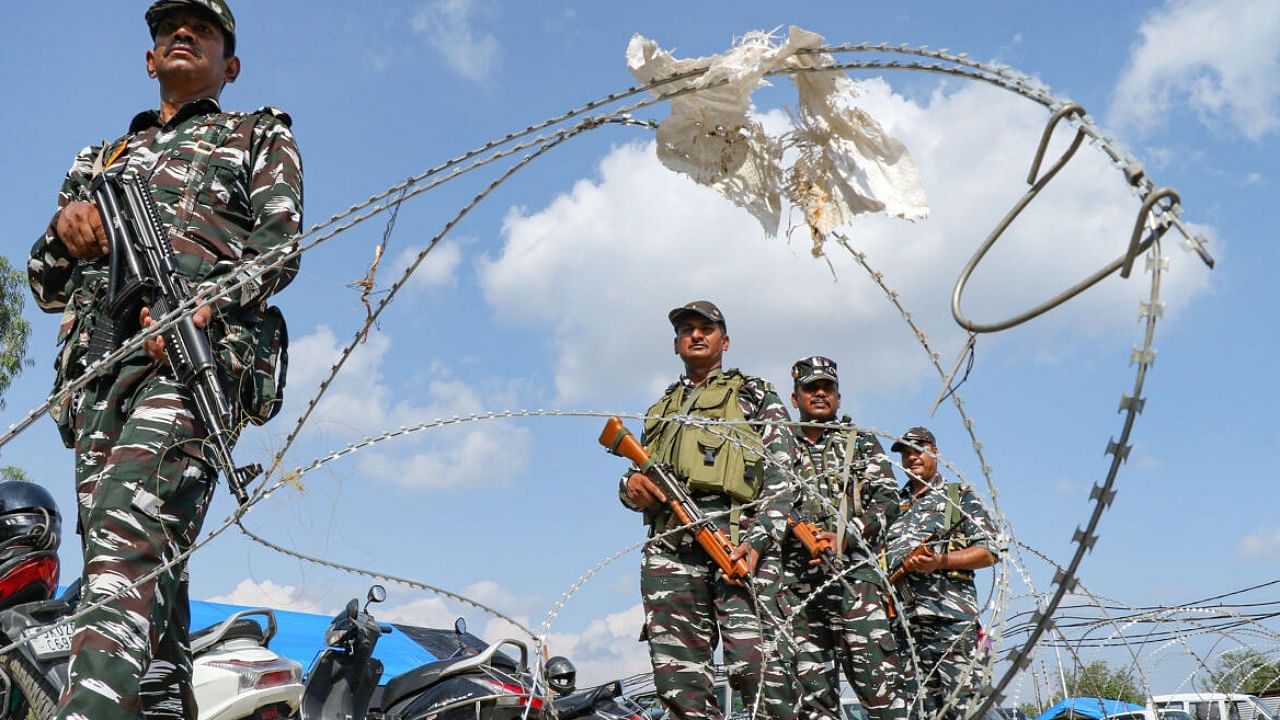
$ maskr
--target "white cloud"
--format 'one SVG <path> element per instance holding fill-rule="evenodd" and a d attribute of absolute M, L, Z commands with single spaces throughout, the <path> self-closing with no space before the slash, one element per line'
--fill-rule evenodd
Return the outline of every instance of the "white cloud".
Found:
<path fill-rule="evenodd" d="M 378 610 L 376 616 L 380 622 L 405 624 L 419 627 L 440 628 L 448 628 L 452 626 L 459 613 L 440 597 L 419 598 L 409 603 Z"/>
<path fill-rule="evenodd" d="M 244 578 L 229 594 L 207 598 L 208 601 L 213 602 L 249 606 L 263 606 L 275 609 L 312 613 L 321 613 L 322 609 L 319 604 L 304 597 L 301 589 L 288 585 L 279 585 L 269 580 L 259 581 Z"/>
<path fill-rule="evenodd" d="M 1280 553 L 1280 527 L 1266 530 L 1261 530 L 1245 537 L 1240 542 L 1238 548 L 1238 555 L 1244 559 L 1271 559 Z"/>
<path fill-rule="evenodd" d="M 456 285 L 458 269 L 462 259 L 462 249 L 457 241 L 443 240 L 427 256 L 411 277 L 409 287 L 428 289 Z M 399 279 L 421 250 L 417 248 L 407 248 L 398 255 L 391 268 L 392 274 L 383 279 L 387 285 Z"/>
<path fill-rule="evenodd" d="M 1163 9 L 1152 13 L 1140 27 L 1141 38 L 1131 50 L 1129 63 L 1118 82 L 1110 111 L 1111 121 L 1118 126 L 1146 132 L 1160 125 L 1178 104 L 1188 103 L 1208 126 L 1227 123 L 1254 141 L 1280 128 L 1280 4 L 1270 0 L 1169 0 Z"/>
<path fill-rule="evenodd" d="M 428 369 L 428 377 L 409 381 L 423 383 L 423 387 L 395 388 L 381 370 L 392 344 L 389 335 L 374 332 L 363 345 L 358 346 L 313 413 L 308 427 L 324 439 L 339 440 L 378 435 L 401 426 L 412 426 L 439 419 L 510 407 L 513 397 L 504 387 L 478 388 L 448 377 L 447 368 Z M 450 425 L 404 436 L 358 452 L 354 457 L 363 476 L 415 488 L 469 487 L 482 488 L 507 483 L 526 469 L 532 452 L 532 439 L 528 429 L 500 421 L 483 421 Z M 290 367 L 291 404 L 286 405 L 282 425 L 292 425 L 301 406 L 299 399 L 311 397 L 339 353 L 337 338 L 328 326 L 320 326 L 314 333 L 294 341 L 291 356 L 298 358 Z"/>
<path fill-rule="evenodd" d="M 479 82 L 489 79 L 499 60 L 500 52 L 498 42 L 492 34 L 477 29 L 474 25 L 474 16 L 479 12 L 489 11 L 489 5 L 475 0 L 434 0 L 423 7 L 411 19 L 411 27 L 418 34 L 424 36 L 429 44 L 441 55 L 450 68 L 466 79 Z"/>
<path fill-rule="evenodd" d="M 651 670 L 647 644 L 638 640 L 644 616 L 642 604 L 637 603 L 625 610 L 591 621 L 581 633 L 552 633 L 547 642 L 552 654 L 563 655 L 570 658 L 578 669 L 579 685 L 585 687 Z"/>
<path fill-rule="evenodd" d="M 927 375 L 926 360 L 898 313 L 842 248 L 828 245 L 829 262 L 810 258 L 807 232 L 798 232 L 792 241 L 764 239 L 751 217 L 710 191 L 659 166 L 650 143 L 638 142 L 614 148 L 601 162 L 598 180 L 581 180 L 538 212 L 511 209 L 504 223 L 504 248 L 477 263 L 482 288 L 500 317 L 548 331 L 557 354 L 556 385 L 559 404 L 618 400 L 620 377 L 637 396 L 654 396 L 679 370 L 678 362 L 663 351 L 672 342 L 665 310 L 698 297 L 713 299 L 725 311 L 733 342 L 725 362 L 771 378 L 785 378 L 790 362 L 800 355 L 822 352 L 858 368 L 844 384 L 856 393 L 872 389 L 888 392 Z M 880 217 L 867 218 L 850 229 L 851 240 L 898 291 L 936 350 L 948 358 L 958 351 L 962 335 L 950 317 L 949 297 L 956 276 L 975 248 L 1024 190 L 1026 171 L 1047 117 L 1041 108 L 1001 91 L 974 84 L 953 92 L 936 91 L 925 106 L 892 94 L 883 81 L 866 82 L 860 104 L 911 148 L 924 178 L 932 207 L 931 219 L 914 225 Z M 963 309 L 977 321 L 994 321 L 1029 307 L 1086 276 L 1122 253 L 1138 207 L 1117 171 L 1087 146 L 1005 235 L 973 277 Z M 1125 282 L 1115 276 L 1035 324 L 1036 332 L 1072 330 L 1088 334 L 1131 329 L 1138 301 L 1150 287 L 1144 274 Z M 1176 250 L 1163 292 L 1170 316 L 1207 282 L 1207 274 Z M 1065 144 L 1065 132 L 1050 149 L 1050 160 Z"/>

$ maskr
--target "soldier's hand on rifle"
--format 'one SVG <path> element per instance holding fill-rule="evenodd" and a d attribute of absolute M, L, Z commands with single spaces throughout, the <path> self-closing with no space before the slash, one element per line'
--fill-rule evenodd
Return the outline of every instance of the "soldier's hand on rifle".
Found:
<path fill-rule="evenodd" d="M 925 546 L 921 547 L 909 554 L 903 561 L 902 567 L 909 572 L 918 573 L 931 573 L 940 569 L 942 562 L 942 555 Z"/>
<path fill-rule="evenodd" d="M 824 543 L 834 551 L 836 539 L 836 536 L 834 532 L 826 531 L 820 531 L 818 534 L 818 538 L 819 542 Z M 812 566 L 820 565 L 824 562 L 822 558 L 815 557 L 808 562 Z"/>
<path fill-rule="evenodd" d="M 165 343 L 162 335 L 158 335 L 145 340 L 144 347 L 148 355 L 154 360 L 163 364 L 170 364 L 165 349 Z M 193 324 L 198 328 L 203 328 L 207 326 L 211 318 L 212 310 L 207 304 L 198 308 L 192 316 Z M 140 325 L 145 330 L 156 322 L 151 316 L 149 307 L 143 307 L 140 312 Z"/>
<path fill-rule="evenodd" d="M 106 255 L 109 251 L 108 239 L 102 224 L 101 216 L 95 205 L 89 202 L 71 202 L 58 213 L 55 223 L 55 233 L 71 254 L 78 259 L 89 259 Z"/>
<path fill-rule="evenodd" d="M 645 511 L 661 505 L 666 502 L 666 496 L 656 484 L 646 475 L 642 473 L 633 473 L 628 477 L 626 485 L 627 498 L 635 506 Z"/>
<path fill-rule="evenodd" d="M 754 575 L 761 555 L 748 543 L 744 541 L 737 546 L 730 555 L 730 562 L 735 563 L 739 560 L 745 558 L 748 566 L 748 571 L 750 575 Z M 726 582 L 733 585 L 742 586 L 746 583 L 741 579 L 734 579 L 726 578 Z"/>

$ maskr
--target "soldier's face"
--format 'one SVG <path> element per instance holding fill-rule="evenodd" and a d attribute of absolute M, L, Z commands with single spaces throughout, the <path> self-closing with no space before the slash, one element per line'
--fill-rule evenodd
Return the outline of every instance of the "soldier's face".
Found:
<path fill-rule="evenodd" d="M 719 362 L 724 352 L 729 346 L 729 338 L 717 323 L 696 314 L 690 314 L 680 320 L 676 328 L 676 336 L 674 342 L 675 353 L 688 365 L 707 366 Z"/>
<path fill-rule="evenodd" d="M 928 445 L 919 450 L 904 446 L 900 452 L 904 469 L 922 481 L 928 481 L 933 478 L 937 470 L 937 447 L 932 445 Z"/>
<path fill-rule="evenodd" d="M 828 379 L 819 379 L 796 387 L 792 395 L 792 404 L 799 410 L 802 421 L 810 421 L 825 422 L 834 419 L 839 409 L 840 397 L 836 383 Z"/>
<path fill-rule="evenodd" d="M 176 91 L 180 94 L 198 94 L 209 88 L 219 91 L 225 83 L 234 81 L 239 71 L 239 59 L 235 57 L 224 58 L 225 38 L 221 28 L 210 14 L 196 9 L 184 9 L 168 13 L 156 25 L 155 46 L 146 53 L 148 74 L 160 80 L 162 89 Z"/>

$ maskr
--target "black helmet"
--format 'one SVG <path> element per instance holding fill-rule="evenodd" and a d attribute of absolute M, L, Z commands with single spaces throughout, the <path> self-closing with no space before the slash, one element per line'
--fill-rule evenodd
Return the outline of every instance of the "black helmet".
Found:
<path fill-rule="evenodd" d="M 27 481 L 13 480 L 0 483 L 0 561 L 34 550 L 57 550 L 60 544 L 61 518 L 56 504 L 50 493 L 41 486 Z"/>
<path fill-rule="evenodd" d="M 562 656 L 553 656 L 547 662 L 545 667 L 548 686 L 558 695 L 566 695 L 573 692 L 576 686 L 576 669 L 570 660 Z"/>

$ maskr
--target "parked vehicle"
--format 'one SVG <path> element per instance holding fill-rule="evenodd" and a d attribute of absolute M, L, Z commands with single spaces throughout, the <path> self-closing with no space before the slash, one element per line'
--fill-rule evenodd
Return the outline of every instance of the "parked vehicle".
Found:
<path fill-rule="evenodd" d="M 1236 693 L 1183 693 L 1153 696 L 1152 701 L 1153 706 L 1158 709 L 1168 709 L 1183 710 L 1190 714 L 1194 720 L 1277 720 L 1273 712 L 1255 696 Z"/>
<path fill-rule="evenodd" d="M 1122 712 L 1106 716 L 1103 720 L 1194 720 L 1191 716 L 1183 710 L 1171 709 L 1166 710 L 1145 708 L 1140 710 Z"/>
<path fill-rule="evenodd" d="M 276 632 L 276 619 L 273 610 L 260 608 L 237 612 L 225 621 L 194 634 L 191 639 L 193 658 L 193 683 L 200 720 L 281 720 L 292 716 L 298 711 L 303 688 L 301 664 L 270 651 L 269 644 Z M 253 616 L 262 616 L 265 626 L 256 620 Z"/>
<path fill-rule="evenodd" d="M 363 610 L 355 598 L 333 620 L 326 634 L 326 645 L 307 674 L 301 709 L 301 720 L 329 720 L 333 718 L 381 718 L 385 720 L 514 720 L 521 717 L 542 718 L 544 701 L 531 690 L 527 644 L 510 639 L 478 648 L 466 640 L 465 623 L 459 618 L 454 634 L 460 639 L 452 655 L 393 677 L 384 685 L 378 685 L 384 667 L 372 654 L 381 635 L 391 630 L 378 624 L 368 610 L 370 604 L 385 600 L 385 589 L 377 584 L 371 588 Z M 515 650 L 518 660 L 499 650 L 504 647 Z"/>
<path fill-rule="evenodd" d="M 55 502 L 45 489 L 31 483 L 11 481 L 0 484 L 0 645 L 23 639 L 24 643 L 0 657 L 0 720 L 48 719 L 54 717 L 57 701 L 66 684 L 72 632 L 70 623 L 57 624 L 73 615 L 80 599 L 78 580 L 55 600 L 60 567 L 57 555 L 61 521 Z M 301 691 L 301 665 L 274 654 L 267 646 L 275 631 L 275 619 L 271 609 L 244 610 L 224 622 L 193 635 L 193 682 L 199 708 L 199 720 L 275 720 L 296 712 Z M 265 628 L 250 616 L 265 617 Z"/>

